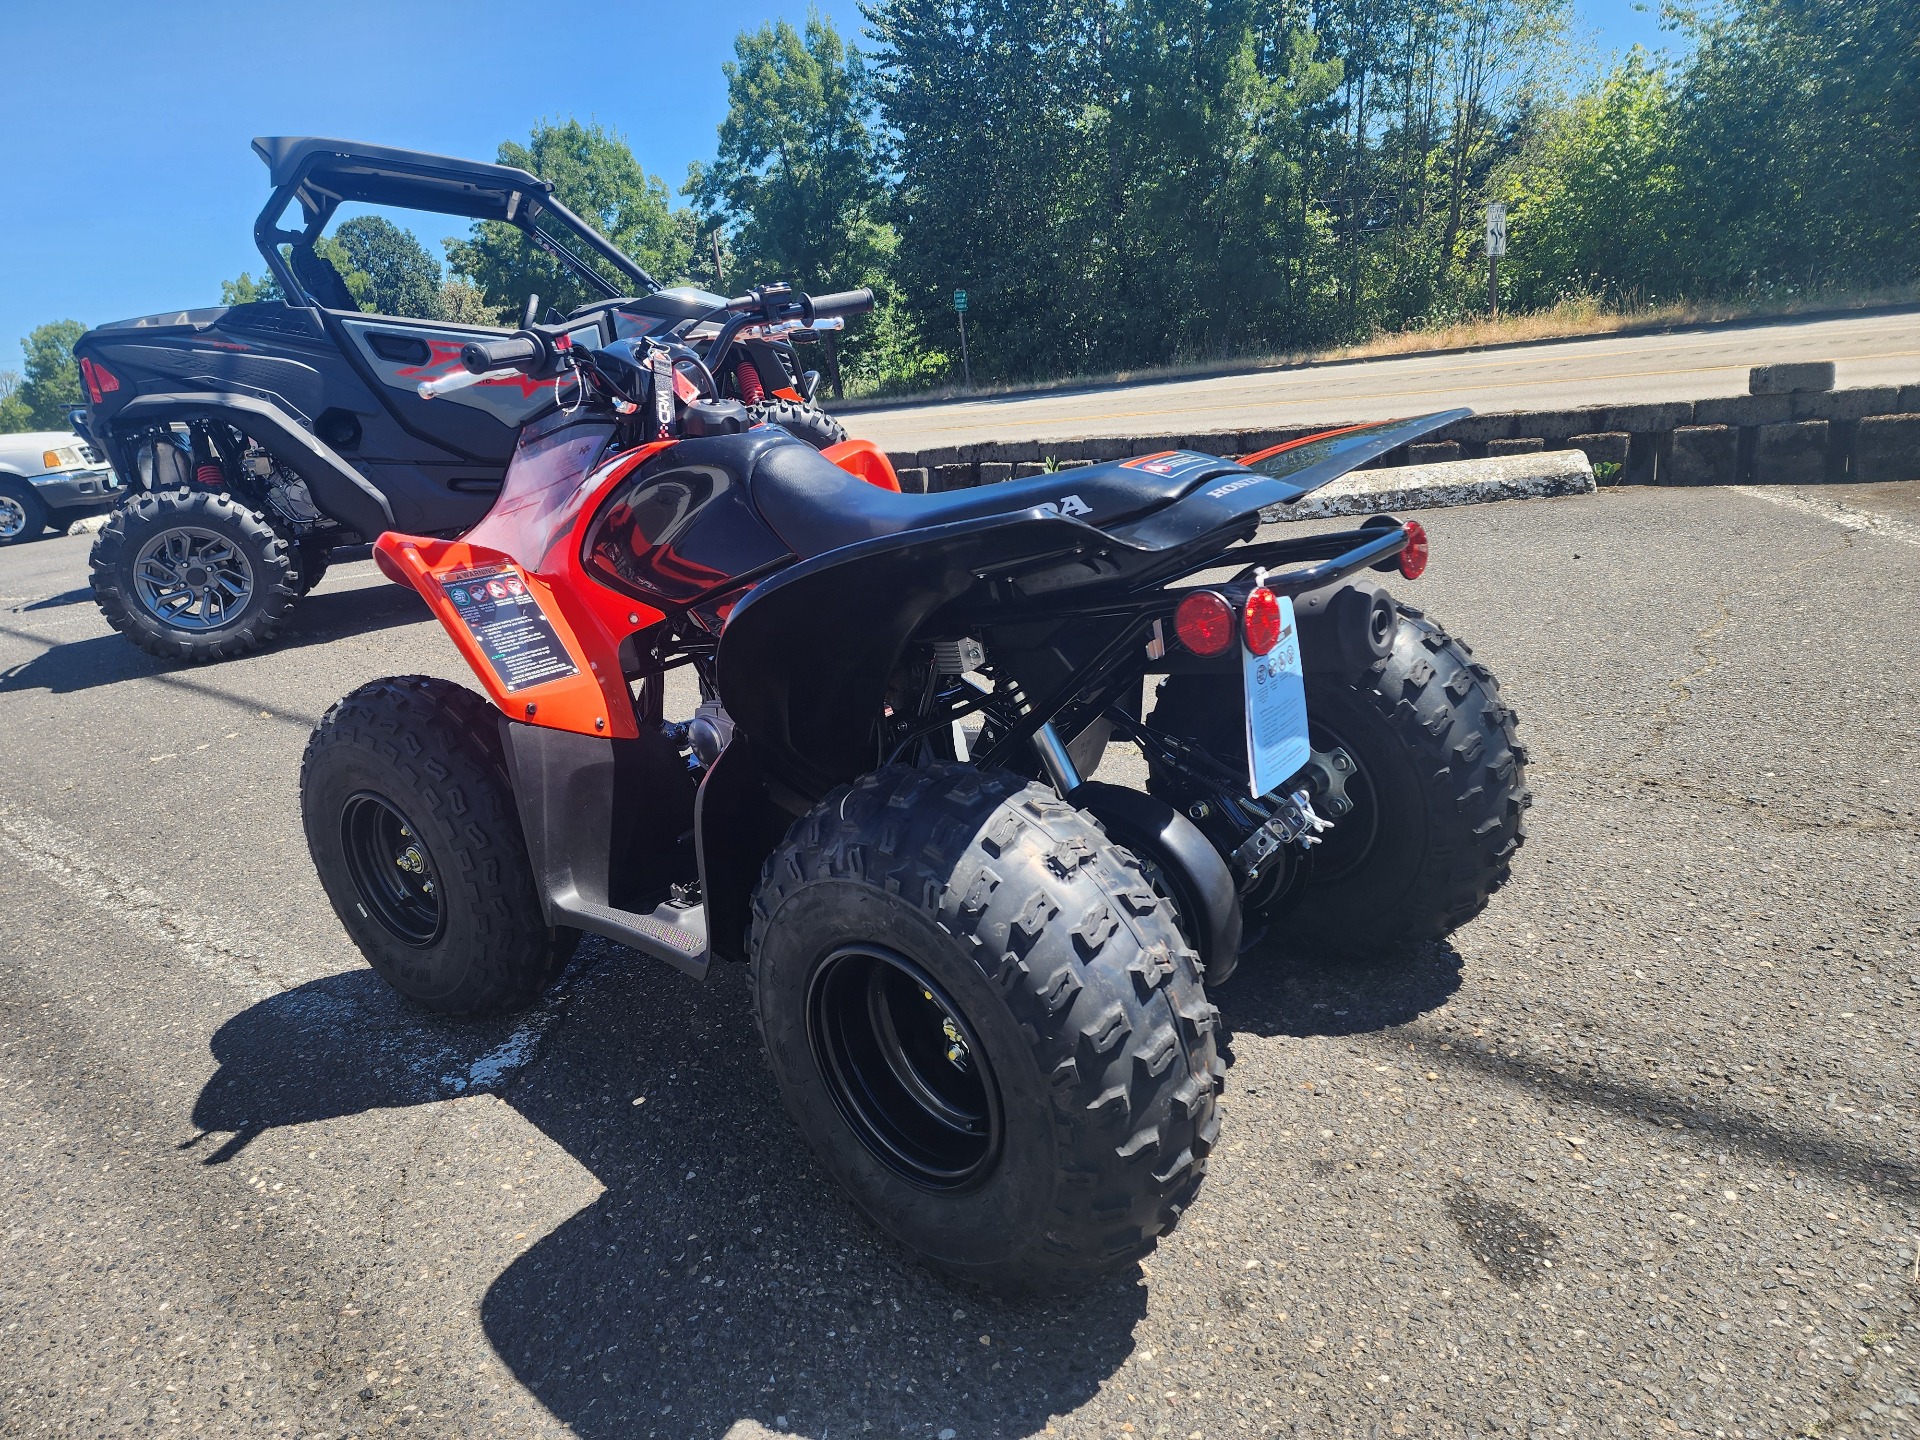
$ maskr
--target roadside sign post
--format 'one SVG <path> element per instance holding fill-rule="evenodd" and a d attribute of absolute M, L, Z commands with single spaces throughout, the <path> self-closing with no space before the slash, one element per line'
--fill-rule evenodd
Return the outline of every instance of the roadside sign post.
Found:
<path fill-rule="evenodd" d="M 963 369 L 963 386 L 971 390 L 970 366 L 965 325 L 965 317 L 968 307 L 968 293 L 963 289 L 956 289 L 953 298 L 954 307 L 958 320 Z"/>
<path fill-rule="evenodd" d="M 1486 250 L 1489 268 L 1489 301 L 1491 318 L 1498 319 L 1498 294 L 1497 281 L 1498 261 L 1507 251 L 1507 231 L 1506 208 L 1504 202 L 1495 201 L 1488 204 L 1486 211 Z"/>

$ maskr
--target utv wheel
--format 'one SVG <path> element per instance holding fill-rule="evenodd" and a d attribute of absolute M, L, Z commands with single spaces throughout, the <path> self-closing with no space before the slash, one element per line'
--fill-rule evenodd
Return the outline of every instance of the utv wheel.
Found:
<path fill-rule="evenodd" d="M 1205 998 L 1193 954 L 1135 863 L 1080 812 L 1018 776 L 949 764 L 920 769 L 888 767 L 830 796 L 791 830 L 762 873 L 749 944 L 756 1018 L 786 1106 L 821 1162 L 876 1224 L 945 1273 L 1002 1292 L 1052 1292 L 1074 1287 L 1146 1253 L 1191 1202 L 1218 1130 L 1216 1012 Z"/>
<path fill-rule="evenodd" d="M 93 547 L 90 559 L 92 591 L 106 621 L 146 652 L 163 659 L 201 662 L 246 654 L 272 641 L 298 598 L 299 569 L 285 540 L 264 517 L 222 492 L 177 490 L 133 496 L 114 512 Z"/>
<path fill-rule="evenodd" d="M 0 479 L 0 546 L 25 543 L 38 537 L 47 527 L 48 513 L 44 504 L 29 484 L 11 479 Z"/>
<path fill-rule="evenodd" d="M 322 542 L 300 541 L 294 547 L 296 567 L 295 589 L 302 598 L 314 589 L 329 568 L 331 548 Z"/>
<path fill-rule="evenodd" d="M 847 432 L 833 417 L 816 406 L 786 400 L 769 400 L 747 407 L 748 413 L 755 423 L 767 423 L 776 425 L 818 449 L 824 450 L 847 439 Z"/>
<path fill-rule="evenodd" d="M 396 990 L 430 1010 L 450 1014 L 488 1014 L 522 1007 L 534 1001 L 561 972 L 579 932 L 546 924 L 502 754 L 495 713 L 482 698 L 448 681 L 414 676 L 374 681 L 334 704 L 309 739 L 301 767 L 302 814 L 309 850 L 334 910 L 374 970 Z"/>
<path fill-rule="evenodd" d="M 1492 671 L 1470 659 L 1471 650 L 1417 610 L 1402 606 L 1387 658 L 1354 673 L 1307 672 L 1306 695 L 1310 736 L 1317 751 L 1344 748 L 1356 761 L 1357 775 L 1345 782 L 1353 810 L 1338 819 L 1309 857 L 1303 881 L 1266 904 L 1251 904 L 1248 924 L 1277 921 L 1276 932 L 1290 950 L 1357 961 L 1390 959 L 1472 920 L 1509 877 L 1512 855 L 1525 840 L 1523 813 L 1532 801 L 1523 776 L 1526 754 L 1515 733 L 1516 713 L 1502 704 Z M 1164 681 L 1149 725 L 1194 740 L 1244 776 L 1243 701 L 1239 675 L 1189 674 Z"/>

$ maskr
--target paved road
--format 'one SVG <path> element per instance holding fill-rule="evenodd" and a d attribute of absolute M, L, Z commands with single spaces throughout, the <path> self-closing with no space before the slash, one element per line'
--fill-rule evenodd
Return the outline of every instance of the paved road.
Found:
<path fill-rule="evenodd" d="M 293 784 L 307 730 L 333 697 L 377 673 L 454 670 L 415 601 L 356 564 L 327 577 L 287 649 L 210 669 L 161 670 L 104 630 L 82 591 L 86 541 L 60 539 L 0 553 L 0 1296 L 0 1434 L 506 1435 L 804 1437 L 1657 1435 L 1882 1437 L 1920 1433 L 1920 1112 L 1920 678 L 1913 664 L 1920 526 L 1832 523 L 1819 495 L 1643 490 L 1430 514 L 1434 569 L 1410 592 L 1472 639 L 1520 709 L 1538 801 L 1516 879 L 1481 920 L 1399 973 L 1359 975 L 1253 957 L 1217 996 L 1235 1032 L 1224 1141 L 1198 1206 L 1148 1263 L 1068 1305 L 1012 1309 L 954 1292 L 875 1237 L 808 1161 L 756 1056 L 738 975 L 702 986 L 599 943 L 543 1009 L 513 1022 L 447 1025 L 408 1012 L 362 969 L 309 873 Z"/>
<path fill-rule="evenodd" d="M 1837 361 L 1839 386 L 1920 382 L 1920 314 L 1903 313 L 1575 341 L 1448 355 L 1393 358 L 1182 381 L 861 411 L 845 417 L 851 432 L 897 451 L 984 441 L 1185 434 L 1387 418 L 1463 405 L 1479 411 L 1551 410 L 1744 394 L 1751 365 L 1800 359 Z"/>

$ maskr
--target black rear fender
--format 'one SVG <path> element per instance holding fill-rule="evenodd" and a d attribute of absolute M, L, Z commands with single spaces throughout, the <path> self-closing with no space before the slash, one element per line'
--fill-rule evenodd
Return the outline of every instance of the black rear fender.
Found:
<path fill-rule="evenodd" d="M 111 437 L 105 437 L 115 468 L 128 477 L 134 473 L 132 459 L 124 449 L 126 438 L 149 427 L 176 422 L 215 421 L 231 425 L 263 446 L 304 480 L 316 504 L 329 516 L 369 540 L 396 526 L 387 498 L 334 451 L 277 406 L 251 396 L 222 393 L 165 393 L 140 396 L 120 409 L 111 419 Z"/>
<path fill-rule="evenodd" d="M 727 619 L 718 654 L 718 690 L 737 729 L 701 789 L 696 817 L 711 950 L 730 958 L 743 958 L 750 900 L 762 865 L 793 821 L 832 789 L 877 767 L 877 733 L 889 680 L 914 636 L 937 622 L 943 610 L 982 586 L 983 579 L 1101 542 L 1100 532 L 1082 523 L 1036 510 L 1018 515 L 989 517 L 860 543 L 795 565 L 759 584 Z"/>

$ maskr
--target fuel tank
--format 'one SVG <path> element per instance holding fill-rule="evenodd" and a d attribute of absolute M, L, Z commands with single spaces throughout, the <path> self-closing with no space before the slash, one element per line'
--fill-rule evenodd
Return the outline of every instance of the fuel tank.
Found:
<path fill-rule="evenodd" d="M 590 576 L 619 592 L 660 609 L 684 610 L 724 596 L 744 579 L 759 577 L 793 559 L 792 552 L 760 518 L 749 497 L 748 480 L 761 453 L 771 445 L 791 442 L 783 431 L 766 427 L 745 433 L 684 440 L 618 483 L 606 496 L 586 532 L 581 558 Z"/>

